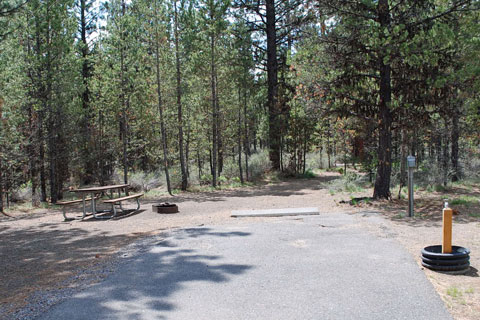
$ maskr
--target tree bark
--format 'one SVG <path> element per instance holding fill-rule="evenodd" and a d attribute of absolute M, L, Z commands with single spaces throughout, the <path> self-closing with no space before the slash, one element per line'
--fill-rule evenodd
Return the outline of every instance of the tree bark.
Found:
<path fill-rule="evenodd" d="M 211 100 L 213 116 L 212 121 L 212 150 L 211 154 L 212 184 L 214 188 L 217 186 L 217 163 L 218 141 L 218 111 L 216 91 L 216 81 L 215 58 L 215 35 L 214 31 L 211 31 L 210 38 L 211 60 Z M 210 8 L 210 17 L 213 22 L 214 20 L 214 8 Z"/>
<path fill-rule="evenodd" d="M 198 144 L 197 147 L 197 158 L 198 174 L 198 179 L 199 183 L 201 183 L 202 171 L 202 165 L 200 155 L 200 148 Z"/>
<path fill-rule="evenodd" d="M 172 193 L 168 167 L 168 155 L 167 140 L 166 132 L 165 123 L 163 111 L 163 107 L 161 89 L 160 64 L 159 50 L 160 42 L 160 36 L 158 28 L 158 21 L 156 21 L 155 30 L 155 60 L 157 88 L 158 106 L 159 113 L 160 117 L 161 133 L 162 137 L 163 157 L 163 161 L 164 169 L 167 185 L 167 190 L 170 195 L 174 195 Z M 157 20 L 158 18 L 157 1 L 155 1 L 155 14 Z"/>
<path fill-rule="evenodd" d="M 127 89 L 125 73 L 125 49 L 124 45 L 125 43 L 125 39 L 124 35 L 125 31 L 122 28 L 121 33 L 120 61 L 121 83 L 121 91 L 120 95 L 123 109 L 122 110 L 121 130 L 123 153 L 123 164 L 124 184 L 128 184 L 128 171 L 127 136 L 128 136 L 127 129 L 127 116 L 128 104 L 126 94 Z M 125 0 L 122 0 L 121 4 L 122 12 L 122 17 L 124 17 L 126 12 L 126 5 Z"/>
<path fill-rule="evenodd" d="M 185 150 L 185 165 L 187 177 L 187 179 L 190 178 L 190 168 L 189 164 L 190 154 L 191 133 L 190 122 L 187 126 L 187 134 Z M 190 117 L 187 117 L 187 123 L 189 118 Z"/>
<path fill-rule="evenodd" d="M 238 93 L 239 98 L 238 115 L 238 126 L 237 135 L 238 155 L 238 162 L 239 172 L 241 184 L 244 184 L 243 172 L 242 167 L 242 119 L 241 114 L 242 109 L 241 107 L 242 103 L 241 94 L 241 90 L 239 86 Z"/>
<path fill-rule="evenodd" d="M 99 151 L 97 154 L 102 155 L 106 154 L 105 153 L 104 146 L 103 140 L 104 142 L 104 118 L 103 114 L 101 110 L 99 110 L 98 120 L 99 132 L 99 141 L 98 145 Z M 107 169 L 107 163 L 103 156 L 100 156 L 98 162 L 99 160 L 100 172 L 100 185 L 105 185 L 105 181 L 108 174 Z"/>
<path fill-rule="evenodd" d="M 454 182 L 458 181 L 462 175 L 461 169 L 459 165 L 459 138 L 460 134 L 459 121 L 459 114 L 458 110 L 454 110 L 452 118 L 451 141 L 451 153 L 452 175 L 451 179 L 453 183 Z"/>
<path fill-rule="evenodd" d="M 1 156 L 0 159 L 0 213 L 4 213 L 4 204 L 3 200 L 4 196 L 4 187 L 5 189 L 4 179 L 5 169 L 3 169 L 3 160 Z M 3 116 L 3 110 L 2 112 L 3 106 L 3 100 L 1 96 L 0 97 L 0 137 L 2 137 L 2 130 L 4 121 Z M 2 145 L 0 145 L 0 154 L 3 154 L 4 150 Z M 8 190 L 6 190 L 7 196 L 8 194 Z"/>
<path fill-rule="evenodd" d="M 303 166 L 302 171 L 304 175 L 306 172 L 306 164 L 307 146 L 307 131 L 305 126 L 304 128 L 304 135 L 303 152 Z"/>
<path fill-rule="evenodd" d="M 32 105 L 28 105 L 28 127 L 30 134 L 30 140 L 27 146 L 27 151 L 29 159 L 29 177 L 31 182 L 31 186 L 32 206 L 35 207 L 39 205 L 39 199 L 37 193 L 38 182 L 38 178 L 37 165 L 38 157 L 36 153 L 36 147 L 37 143 L 35 143 L 39 136 L 37 126 L 38 122 L 34 119 L 35 115 L 35 112 Z"/>
<path fill-rule="evenodd" d="M 57 153 L 57 119 L 55 110 L 57 107 L 52 105 L 51 99 L 52 97 L 52 84 L 53 80 L 52 61 L 53 48 L 51 46 L 51 32 L 50 7 L 47 3 L 46 8 L 47 12 L 46 15 L 47 19 L 46 23 L 47 27 L 46 32 L 46 42 L 47 46 L 46 57 L 46 64 L 45 68 L 46 76 L 45 81 L 46 90 L 42 97 L 43 99 L 44 109 L 47 113 L 47 140 L 49 163 L 49 173 L 50 199 L 51 203 L 57 203 L 57 173 L 56 169 Z"/>
<path fill-rule="evenodd" d="M 407 133 L 405 128 L 402 128 L 401 132 L 400 151 L 400 183 L 398 195 L 398 199 L 401 199 L 401 194 L 402 188 L 406 186 L 407 182 L 407 173 L 406 160 L 407 156 L 408 144 Z"/>
<path fill-rule="evenodd" d="M 224 148 L 222 131 L 223 121 L 223 116 L 220 111 L 220 107 L 218 91 L 218 81 L 217 72 L 215 66 L 215 83 L 216 101 L 215 106 L 216 104 L 217 123 L 216 128 L 217 126 L 217 149 L 218 153 L 217 160 L 217 165 L 218 173 L 217 177 L 221 177 L 223 171 L 224 165 Z M 219 185 L 218 179 L 217 182 Z"/>
<path fill-rule="evenodd" d="M 37 162 L 39 166 L 38 170 L 40 174 L 40 202 L 46 202 L 47 197 L 46 186 L 45 165 L 44 167 L 45 160 L 44 137 L 43 130 L 44 114 L 45 110 L 40 110 L 36 113 L 33 109 L 32 105 L 32 116 L 36 116 L 36 121 L 33 120 L 37 135 L 33 138 L 38 140 L 36 142 L 38 145 L 38 162 L 32 159 L 33 166 L 34 168 L 32 174 L 34 174 L 32 178 L 32 204 L 36 207 L 39 203 L 36 194 L 34 191 L 34 179 L 36 185 L 37 173 Z M 37 86 L 36 92 L 34 94 L 35 99 L 41 100 L 44 90 L 44 86 L 40 77 L 40 70 L 33 70 L 32 73 L 37 75 L 33 84 Z M 41 32 L 39 19 L 37 16 L 35 20 L 36 30 L 35 36 L 36 38 L 36 45 L 34 50 L 36 55 L 40 55 L 42 42 L 40 32 Z M 33 155 L 36 156 L 36 146 L 33 146 Z"/>
<path fill-rule="evenodd" d="M 57 150 L 55 127 L 55 123 L 54 116 L 50 114 L 49 118 L 52 118 L 48 121 L 49 125 L 48 144 L 49 168 L 49 175 L 50 197 L 50 203 L 57 203 L 57 168 L 56 164 Z"/>
<path fill-rule="evenodd" d="M 182 106 L 181 97 L 182 99 L 181 80 L 181 74 L 180 57 L 179 48 L 178 21 L 177 4 L 177 0 L 173 0 L 174 4 L 174 25 L 175 48 L 176 70 L 176 83 L 177 105 L 178 130 L 179 152 L 181 171 L 182 180 L 181 185 L 181 190 L 186 190 L 188 185 L 188 180 L 186 167 L 185 162 L 184 150 L 183 143 L 183 125 Z"/>
<path fill-rule="evenodd" d="M 87 19 L 87 7 L 86 0 L 80 0 L 80 19 L 79 23 L 80 25 L 81 49 L 80 51 L 82 59 L 82 72 L 81 70 L 83 86 L 83 91 L 81 95 L 82 103 L 83 117 L 81 127 L 82 133 L 82 158 L 85 174 L 82 178 L 84 184 L 91 184 L 94 180 L 95 163 L 92 157 L 92 151 L 90 147 L 91 143 L 90 120 L 90 96 L 89 81 L 92 75 L 91 70 L 91 64 L 88 59 L 89 57 L 89 51 L 87 37 L 87 28 L 88 24 Z"/>
<path fill-rule="evenodd" d="M 0 213 L 4 213 L 4 204 L 3 200 L 4 196 L 4 184 L 3 179 L 5 170 L 3 169 L 2 162 L 3 162 L 1 158 L 0 161 Z M 2 119 L 1 100 L 0 101 L 0 121 L 4 120 Z M 2 125 L 0 123 L 0 130 L 2 129 Z M 1 149 L 1 145 L 0 147 L 0 151 L 2 151 Z M 0 137 L 1 135 L 1 130 L 0 132 Z"/>
<path fill-rule="evenodd" d="M 245 170 L 246 180 L 249 181 L 249 164 L 248 160 L 250 155 L 250 147 L 249 136 L 248 123 L 247 102 L 247 89 L 245 86 L 244 91 L 244 100 L 243 104 L 244 122 L 244 142 L 245 164 Z M 244 82 L 246 87 L 246 79 Z"/>
<path fill-rule="evenodd" d="M 331 135 L 330 122 L 328 118 L 327 121 L 327 151 L 328 167 L 330 170 L 331 166 L 331 155 L 332 151 L 331 146 L 331 140 L 330 142 Z"/>
<path fill-rule="evenodd" d="M 449 159 L 448 155 L 449 135 L 449 128 L 448 119 L 446 116 L 444 120 L 445 125 L 443 134 L 442 157 L 443 186 L 446 187 L 448 183 Z"/>
<path fill-rule="evenodd" d="M 379 56 L 380 86 L 379 117 L 379 129 L 378 160 L 377 175 L 374 188 L 373 198 L 382 198 L 389 199 L 391 196 L 390 189 L 391 167 L 391 133 L 392 117 L 390 108 L 391 100 L 391 67 L 388 63 L 384 63 L 384 59 L 386 55 L 386 50 Z M 379 0 L 378 5 L 378 16 L 382 31 L 390 27 L 390 16 L 388 0 Z"/>
<path fill-rule="evenodd" d="M 322 152 L 323 154 L 323 148 L 324 148 L 322 143 L 320 143 L 319 148 L 319 168 L 322 169 L 323 169 L 323 157 Z M 320 141 L 322 139 L 321 135 L 320 137 Z"/>
<path fill-rule="evenodd" d="M 40 202 L 46 202 L 47 198 L 46 184 L 45 165 L 45 149 L 43 133 L 43 112 L 39 112 L 38 119 L 38 126 L 37 133 L 38 131 L 39 156 L 38 160 L 40 177 Z M 37 164 L 35 162 L 35 167 Z"/>
<path fill-rule="evenodd" d="M 435 143 L 435 150 L 437 163 L 440 167 L 441 166 L 442 160 L 442 132 L 437 128 L 436 132 Z"/>
<path fill-rule="evenodd" d="M 276 32 L 276 19 L 275 0 L 266 0 L 266 25 L 267 47 L 267 83 L 268 87 L 267 100 L 269 119 L 269 156 L 272 168 L 275 170 L 280 170 L 280 159 L 281 135 L 280 114 L 277 103 L 278 89 L 278 64 L 277 55 Z"/>
<path fill-rule="evenodd" d="M 212 178 L 215 173 L 214 172 L 213 165 L 212 154 L 212 150 L 213 149 L 209 148 L 209 160 L 210 172 L 212 176 Z M 208 142 L 211 143 L 211 141 Z"/>

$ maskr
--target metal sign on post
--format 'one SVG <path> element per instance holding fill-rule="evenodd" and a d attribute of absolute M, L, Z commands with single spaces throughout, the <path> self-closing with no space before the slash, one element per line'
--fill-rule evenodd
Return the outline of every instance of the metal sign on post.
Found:
<path fill-rule="evenodd" d="M 413 217 L 414 213 L 414 200 L 413 179 L 413 171 L 416 166 L 416 160 L 414 156 L 409 156 L 407 157 L 408 177 L 408 205 L 409 203 L 408 211 L 409 217 Z"/>

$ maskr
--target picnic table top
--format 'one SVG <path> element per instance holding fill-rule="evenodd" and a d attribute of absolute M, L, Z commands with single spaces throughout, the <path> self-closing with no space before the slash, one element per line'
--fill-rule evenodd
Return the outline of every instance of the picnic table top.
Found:
<path fill-rule="evenodd" d="M 72 190 L 72 192 L 89 192 L 102 191 L 114 189 L 119 189 L 124 188 L 129 186 L 129 184 L 122 184 L 118 185 L 114 185 L 98 186 L 94 187 L 82 188 Z"/>

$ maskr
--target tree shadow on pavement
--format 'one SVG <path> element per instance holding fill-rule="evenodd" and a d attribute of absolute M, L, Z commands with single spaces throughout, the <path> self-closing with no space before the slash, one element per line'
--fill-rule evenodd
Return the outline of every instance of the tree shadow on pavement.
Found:
<path fill-rule="evenodd" d="M 148 245 L 145 251 L 140 250 L 141 254 L 134 254 L 120 262 L 115 273 L 110 276 L 106 281 L 78 294 L 53 310 L 53 313 L 48 315 L 48 319 L 56 317 L 60 315 L 64 318 L 75 319 L 82 319 L 92 317 L 96 319 L 119 318 L 139 319 L 141 318 L 164 319 L 168 318 L 167 313 L 175 310 L 177 306 L 173 297 L 175 293 L 196 282 L 206 282 L 219 283 L 228 282 L 234 276 L 241 275 L 253 267 L 249 265 L 229 263 L 229 261 L 222 261 L 223 257 L 219 255 L 203 254 L 201 249 L 188 249 L 180 248 L 173 242 L 183 239 L 209 236 L 226 238 L 250 236 L 248 232 L 215 232 L 208 228 L 189 228 L 175 234 L 175 241 L 168 239 L 163 239 L 152 245 Z M 193 297 L 196 303 L 197 298 Z M 201 297 L 197 297 L 200 302 Z"/>
<path fill-rule="evenodd" d="M 106 232 L 88 230 L 72 227 L 65 230 L 58 228 L 58 222 L 52 223 L 42 223 L 26 228 L 21 228 L 6 226 L 0 226 L 0 261 L 2 261 L 2 270 L 0 274 L 0 305 L 7 311 L 11 311 L 25 303 L 28 296 L 36 290 L 43 289 L 56 288 L 56 284 L 70 277 L 79 270 L 95 267 L 100 262 L 118 248 L 131 242 L 142 234 L 112 235 Z"/>

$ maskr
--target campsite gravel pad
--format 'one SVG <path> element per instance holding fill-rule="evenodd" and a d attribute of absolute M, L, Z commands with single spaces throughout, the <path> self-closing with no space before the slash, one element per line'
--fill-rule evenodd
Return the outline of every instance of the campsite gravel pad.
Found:
<path fill-rule="evenodd" d="M 246 217 L 277 217 L 286 216 L 315 215 L 319 215 L 319 211 L 318 208 L 311 207 L 313 208 L 290 208 L 278 209 L 256 210 L 233 210 L 230 217 L 237 217 L 235 218 Z"/>
<path fill-rule="evenodd" d="M 324 214 L 320 216 L 237 220 L 222 226 L 181 229 L 144 241 L 143 249 L 124 258 L 115 272 L 101 282 L 56 305 L 39 319 L 283 319 L 451 319 L 442 302 L 412 257 L 391 238 L 379 237 L 364 230 L 354 216 L 343 214 Z"/>

